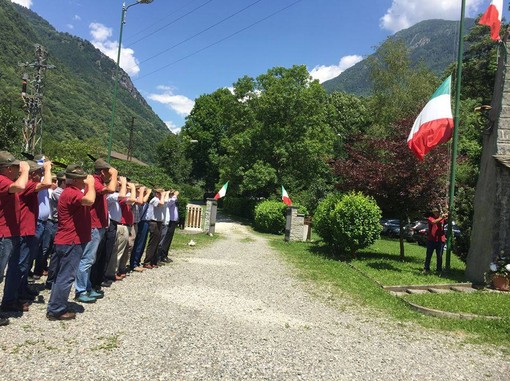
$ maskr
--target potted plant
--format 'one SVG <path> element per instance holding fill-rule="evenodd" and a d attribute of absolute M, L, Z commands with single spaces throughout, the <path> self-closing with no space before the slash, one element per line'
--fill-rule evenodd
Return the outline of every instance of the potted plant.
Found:
<path fill-rule="evenodd" d="M 492 285 L 492 287 L 498 290 L 506 291 L 510 291 L 510 257 L 507 256 L 506 257 L 502 251 L 493 262 L 489 266 L 489 270 L 486 274 L 487 283 Z"/>

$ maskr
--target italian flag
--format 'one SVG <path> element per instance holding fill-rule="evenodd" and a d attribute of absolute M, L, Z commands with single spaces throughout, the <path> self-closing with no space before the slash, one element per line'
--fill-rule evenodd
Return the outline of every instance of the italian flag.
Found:
<path fill-rule="evenodd" d="M 502 15 L 502 10 L 503 0 L 493 0 L 485 12 L 481 17 L 478 23 L 481 25 L 485 25 L 490 27 L 491 35 L 491 39 L 497 41 L 501 40 L 499 35 L 500 31 Z"/>
<path fill-rule="evenodd" d="M 289 206 L 293 205 L 292 204 L 291 200 L 288 195 L 288 194 L 282 184 L 282 202 Z"/>
<path fill-rule="evenodd" d="M 408 146 L 420 160 L 423 160 L 425 155 L 434 147 L 449 140 L 452 135 L 454 123 L 451 108 L 450 94 L 451 92 L 451 75 L 438 87 L 415 121 L 407 141 Z"/>
<path fill-rule="evenodd" d="M 228 186 L 229 181 L 228 180 L 214 197 L 217 200 L 224 197 L 226 193 Z"/>

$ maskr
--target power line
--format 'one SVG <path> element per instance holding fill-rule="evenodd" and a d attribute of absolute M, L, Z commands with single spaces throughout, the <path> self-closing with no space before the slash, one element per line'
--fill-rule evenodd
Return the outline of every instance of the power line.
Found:
<path fill-rule="evenodd" d="M 132 46 L 145 39 L 166 28 L 189 15 L 213 1 L 214 0 L 209 0 L 200 5 L 181 16 L 175 19 L 159 28 L 152 32 L 127 45 L 128 47 Z M 176 11 L 168 15 L 167 16 L 167 17 L 178 12 L 180 10 L 186 7 L 186 6 L 180 8 Z M 153 25 L 150 26 L 141 31 L 136 34 L 135 36 L 152 27 Z"/>
<path fill-rule="evenodd" d="M 230 19 L 264 0 L 257 0 L 252 3 L 238 11 L 226 17 L 210 26 L 191 36 L 156 54 L 138 63 L 140 64 L 144 63 L 153 59 L 184 43 L 189 41 L 198 36 L 213 28 Z"/>
<path fill-rule="evenodd" d="M 184 60 L 191 57 L 220 43 L 236 35 L 241 33 L 246 30 L 284 11 L 302 1 L 303 0 L 297 0 L 287 6 L 280 9 L 261 19 L 223 38 L 202 48 L 179 59 L 161 67 L 145 75 L 138 78 L 138 80 L 145 78 L 162 70 Z"/>

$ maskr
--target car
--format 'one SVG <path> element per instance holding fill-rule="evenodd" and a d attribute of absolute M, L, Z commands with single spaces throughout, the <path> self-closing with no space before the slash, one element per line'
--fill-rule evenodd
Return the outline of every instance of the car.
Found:
<path fill-rule="evenodd" d="M 426 246 L 427 239 L 428 233 L 428 223 L 426 223 L 426 225 L 415 231 L 415 234 L 413 235 L 414 239 L 418 244 L 422 246 Z M 461 231 L 457 224 L 453 220 L 452 225 L 452 232 L 454 237 L 458 237 L 461 235 Z M 448 232 L 448 224 L 445 224 L 445 229 L 446 235 Z"/>
<path fill-rule="evenodd" d="M 416 232 L 417 232 L 422 229 L 428 227 L 428 224 L 426 220 L 416 220 L 404 226 L 404 231 L 403 235 L 407 242 L 416 242 L 415 236 Z"/>
<path fill-rule="evenodd" d="M 398 219 L 381 219 L 380 221 L 382 226 L 381 235 L 384 236 L 392 236 L 394 237 L 399 235 L 400 233 L 400 220 Z"/>

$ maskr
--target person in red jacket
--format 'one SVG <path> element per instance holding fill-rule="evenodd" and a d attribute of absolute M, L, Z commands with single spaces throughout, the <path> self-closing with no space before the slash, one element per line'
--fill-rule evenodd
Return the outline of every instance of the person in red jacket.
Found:
<path fill-rule="evenodd" d="M 29 165 L 24 161 L 19 161 L 10 153 L 6 151 L 0 151 L 0 284 L 3 280 L 4 274 L 8 262 L 12 259 L 13 267 L 11 271 L 8 275 L 15 276 L 15 269 L 19 260 L 20 250 L 20 240 L 19 217 L 20 211 L 19 198 L 18 194 L 24 190 L 28 181 L 29 169 Z M 9 324 L 9 320 L 6 318 L 0 318 L 0 326 Z M 8 312 L 11 309 L 7 308 Z"/>
<path fill-rule="evenodd" d="M 58 209 L 58 227 L 54 242 L 56 251 L 55 250 L 56 271 L 47 308 L 47 319 L 52 320 L 69 320 L 75 318 L 75 313 L 68 310 L 67 301 L 85 247 L 91 240 L 91 218 L 90 207 L 95 203 L 96 195 L 93 176 L 86 174 L 79 165 L 71 165 L 66 168 L 66 187 L 59 198 Z"/>
<path fill-rule="evenodd" d="M 7 275 L 3 298 L 2 299 L 2 310 L 7 311 L 28 311 L 28 302 L 34 299 L 38 292 L 30 289 L 28 285 L 28 275 L 31 264 L 36 255 L 38 248 L 36 236 L 36 228 L 39 204 L 38 199 L 38 192 L 44 189 L 51 187 L 51 161 L 46 161 L 42 166 L 33 161 L 29 161 L 29 179 L 24 190 L 19 193 L 20 217 L 20 252 L 17 265 L 14 256 L 10 259 Z M 44 169 L 44 180 L 40 182 Z"/>
<path fill-rule="evenodd" d="M 442 270 L 442 255 L 446 239 L 444 225 L 448 215 L 447 213 L 440 213 L 439 208 L 433 208 L 431 211 L 433 215 L 428 217 L 428 232 L 426 250 L 426 256 L 423 273 L 428 274 L 430 271 L 430 265 L 433 252 L 436 251 L 437 261 L 436 270 L 439 274 Z"/>

